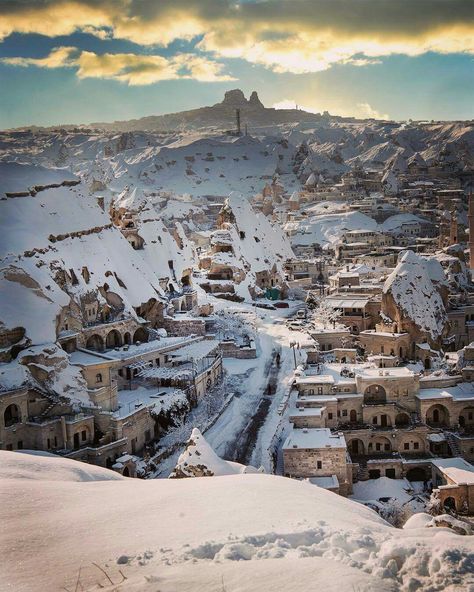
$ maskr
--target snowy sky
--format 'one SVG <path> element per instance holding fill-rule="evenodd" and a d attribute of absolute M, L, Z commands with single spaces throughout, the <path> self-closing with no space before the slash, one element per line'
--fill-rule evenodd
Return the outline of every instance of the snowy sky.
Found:
<path fill-rule="evenodd" d="M 360 116 L 389 116 L 393 118 L 472 118 L 474 31 L 474 13 L 471 0 L 57 0 L 0 0 L 0 85 L 9 91 L 0 93 L 0 126 L 106 121 L 177 111 L 220 101 L 225 90 L 240 87 L 247 93 L 256 88 L 266 106 L 290 106 L 296 103 L 309 110 Z"/>

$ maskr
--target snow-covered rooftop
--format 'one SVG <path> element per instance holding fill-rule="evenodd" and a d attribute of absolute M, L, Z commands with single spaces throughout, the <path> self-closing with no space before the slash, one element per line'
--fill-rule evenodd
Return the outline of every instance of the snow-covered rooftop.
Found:
<path fill-rule="evenodd" d="M 332 434 L 330 429 L 326 428 L 293 428 L 283 445 L 283 450 L 287 450 L 299 448 L 306 449 L 333 448 L 346 448 L 346 443 L 343 434 L 339 433 Z"/>

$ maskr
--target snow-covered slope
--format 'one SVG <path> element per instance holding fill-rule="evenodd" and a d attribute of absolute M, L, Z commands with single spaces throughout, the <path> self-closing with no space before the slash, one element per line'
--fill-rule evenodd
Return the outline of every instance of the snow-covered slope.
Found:
<path fill-rule="evenodd" d="M 388 525 L 372 510 L 313 485 L 281 477 L 258 474 L 245 474 L 208 478 L 145 481 L 118 477 L 109 471 L 58 458 L 30 457 L 26 454 L 0 451 L 0 487 L 5 496 L 0 508 L 1 529 L 0 548 L 4 569 L 2 587 L 19 592 L 68 589 L 156 592 L 191 591 L 221 592 L 225 590 L 298 592 L 303 588 L 312 590 L 381 592 L 442 590 L 449 592 L 468 590 L 472 577 L 473 538 L 456 535 L 448 529 L 414 528 L 399 530 Z"/>
<path fill-rule="evenodd" d="M 441 296 L 436 286 L 444 277 L 443 269 L 438 261 L 434 259 L 427 260 L 408 250 L 402 254 L 396 267 L 388 277 L 383 287 L 383 298 L 391 297 L 403 317 L 408 319 L 434 340 L 438 339 L 443 333 L 447 320 L 445 307 Z"/>

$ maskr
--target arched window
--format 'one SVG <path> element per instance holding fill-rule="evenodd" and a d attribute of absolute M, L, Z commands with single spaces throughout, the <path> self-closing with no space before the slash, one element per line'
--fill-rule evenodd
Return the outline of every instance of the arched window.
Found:
<path fill-rule="evenodd" d="M 21 421 L 21 415 L 20 410 L 18 406 L 14 404 L 10 404 L 5 410 L 4 415 L 4 423 L 5 427 L 8 427 L 18 423 Z"/>
<path fill-rule="evenodd" d="M 102 375 L 101 373 L 97 373 L 96 376 L 96 383 L 102 383 L 103 380 Z"/>

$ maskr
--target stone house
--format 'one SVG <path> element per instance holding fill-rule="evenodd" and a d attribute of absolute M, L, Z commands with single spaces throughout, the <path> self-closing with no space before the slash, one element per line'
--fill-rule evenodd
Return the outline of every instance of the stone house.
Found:
<path fill-rule="evenodd" d="M 333 433 L 327 428 L 318 429 L 314 428 L 293 428 L 283 445 L 284 474 L 289 477 L 299 478 L 322 477 L 330 477 L 334 475 L 338 479 L 340 495 L 348 496 L 352 491 L 352 474 L 347 462 L 347 448 L 343 434 Z"/>

